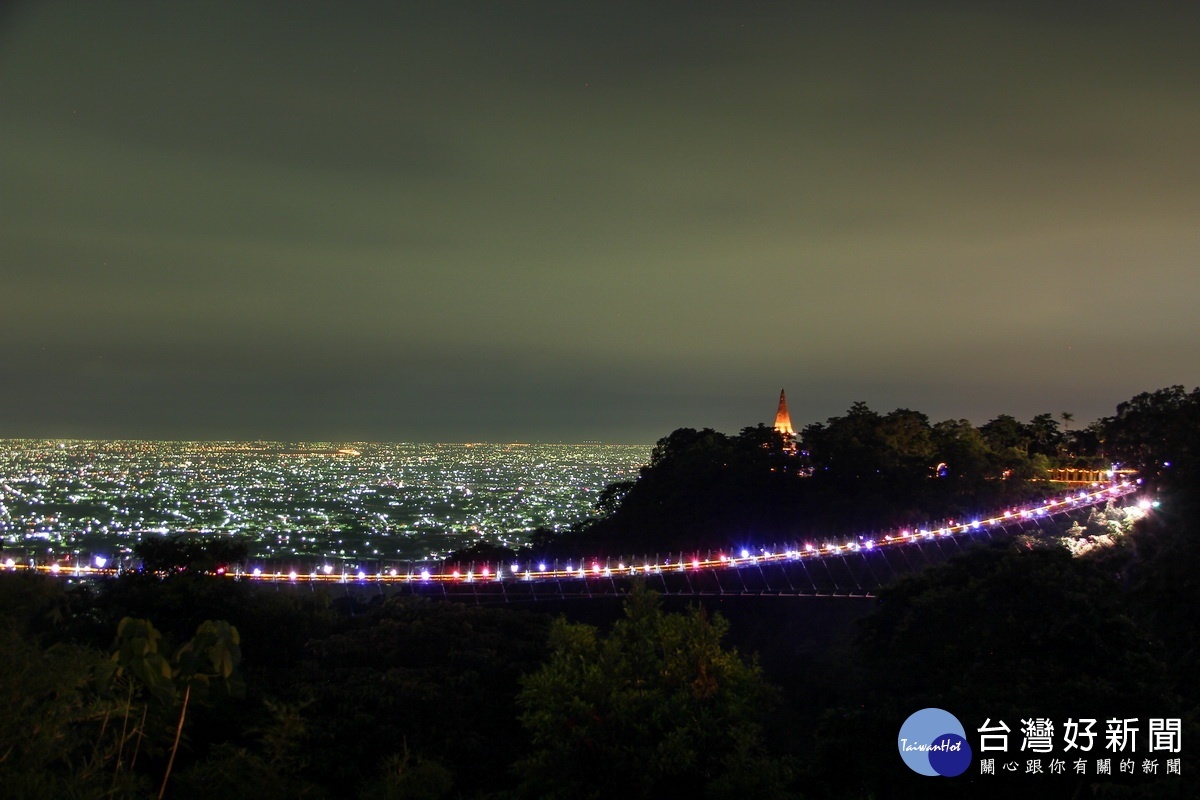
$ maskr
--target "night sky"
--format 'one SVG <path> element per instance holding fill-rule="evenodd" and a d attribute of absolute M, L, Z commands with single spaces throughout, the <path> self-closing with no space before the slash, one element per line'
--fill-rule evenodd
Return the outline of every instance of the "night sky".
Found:
<path fill-rule="evenodd" d="M 408 441 L 652 441 L 683 425 L 729 431 L 771 419 L 782 386 L 798 426 L 842 413 L 858 399 L 881 411 L 907 406 L 939 419 L 1069 412 L 1083 425 L 1140 391 L 1200 382 L 1200 4 L 1005 2 L 443 2 L 81 2 L 5 3 L 0 32 L 0 437 L 241 438 Z"/>

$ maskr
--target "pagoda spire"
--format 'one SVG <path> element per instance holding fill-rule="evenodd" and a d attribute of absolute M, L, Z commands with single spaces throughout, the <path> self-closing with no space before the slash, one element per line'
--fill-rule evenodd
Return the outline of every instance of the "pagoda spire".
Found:
<path fill-rule="evenodd" d="M 785 390 L 781 389 L 778 407 L 774 425 L 775 430 L 787 437 L 793 437 L 795 434 L 791 422 L 786 402 Z"/>

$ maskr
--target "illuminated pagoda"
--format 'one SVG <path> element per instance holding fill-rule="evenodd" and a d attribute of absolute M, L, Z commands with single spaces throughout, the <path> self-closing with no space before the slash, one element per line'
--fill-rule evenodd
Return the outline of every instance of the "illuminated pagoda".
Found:
<path fill-rule="evenodd" d="M 786 446 L 789 452 L 796 452 L 797 447 L 795 434 L 792 425 L 786 402 L 785 390 L 781 389 L 776 417 L 774 425 L 774 430 L 781 434 L 784 438 Z"/>

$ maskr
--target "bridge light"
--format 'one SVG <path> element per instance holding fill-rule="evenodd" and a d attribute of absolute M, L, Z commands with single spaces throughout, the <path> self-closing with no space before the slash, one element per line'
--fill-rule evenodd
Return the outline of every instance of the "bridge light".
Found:
<path fill-rule="evenodd" d="M 421 580 L 426 581 L 430 579 L 431 575 L 428 569 L 423 569 L 420 574 Z"/>
<path fill-rule="evenodd" d="M 253 577 L 257 578 L 261 576 L 262 572 L 261 568 L 255 567 L 252 572 Z"/>
<path fill-rule="evenodd" d="M 741 551 L 741 558 L 745 559 L 749 557 L 749 552 L 748 550 L 743 548 Z"/>

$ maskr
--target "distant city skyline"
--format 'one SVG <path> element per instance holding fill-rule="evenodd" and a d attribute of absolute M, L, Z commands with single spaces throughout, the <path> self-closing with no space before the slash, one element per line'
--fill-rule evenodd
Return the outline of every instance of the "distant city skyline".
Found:
<path fill-rule="evenodd" d="M 1082 427 L 1141 391 L 1199 383 L 1200 287 L 1200 6 L 1190 2 L 1142 4 L 804 2 L 759 5 L 723 0 L 683 7 L 658 0 L 433 4 L 288 2 L 179 4 L 69 1 L 8 3 L 0 11 L 0 364 L 0 437 L 417 442 L 505 441 L 651 443 L 680 426 L 736 430 L 770 420 L 783 385 L 795 429 L 842 414 L 857 400 L 881 411 L 909 407 L 937 420 L 1070 412 Z"/>

